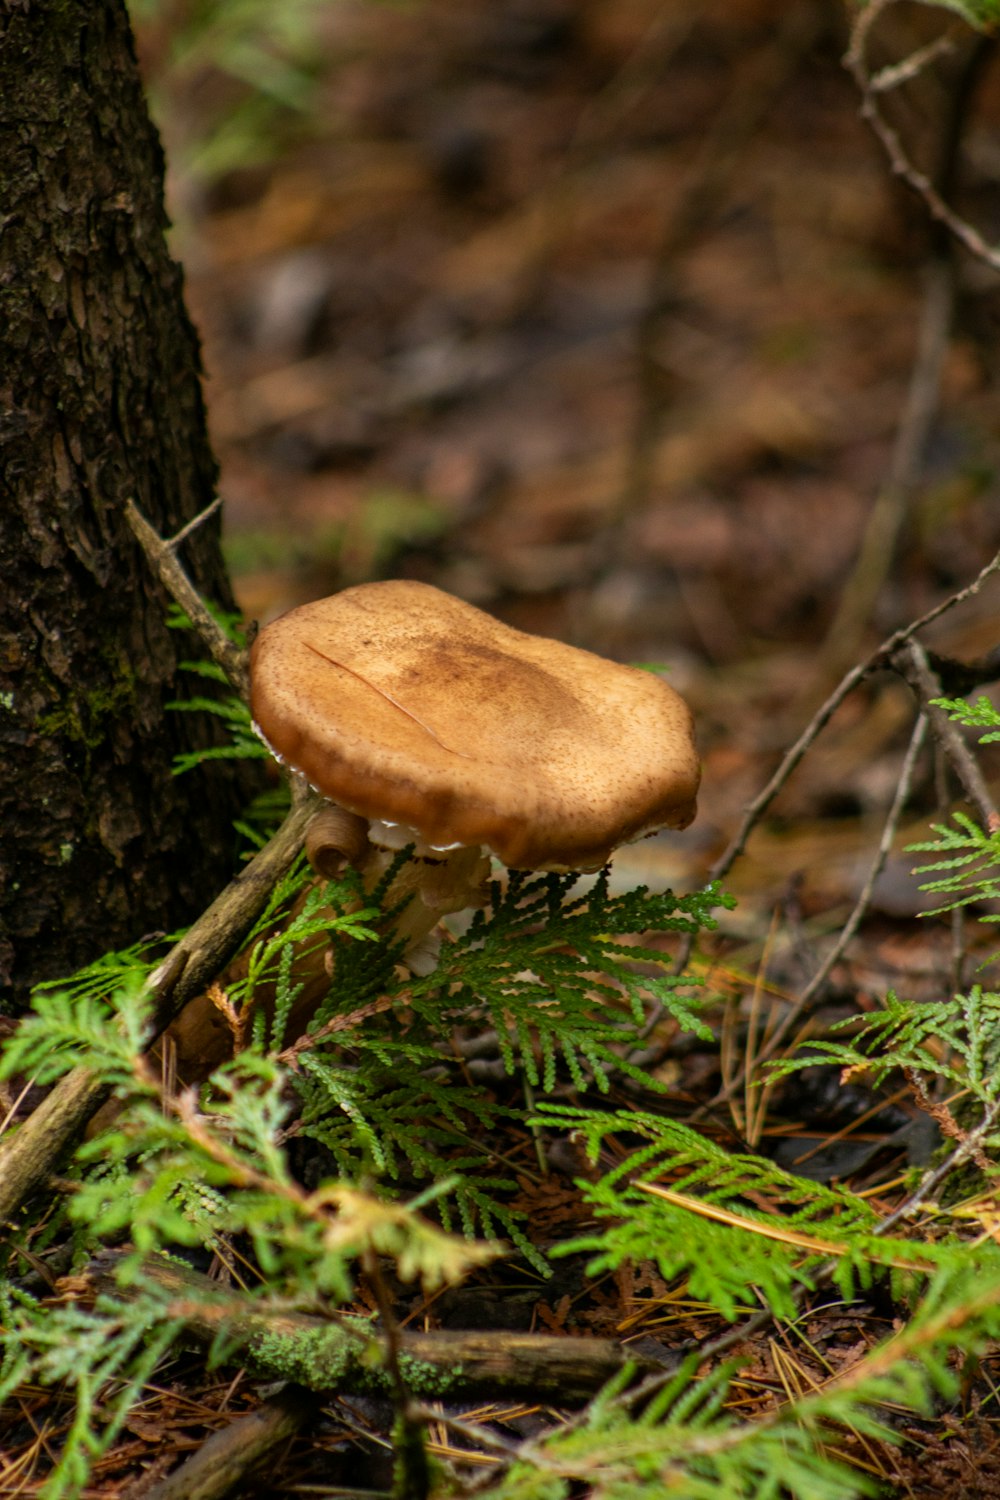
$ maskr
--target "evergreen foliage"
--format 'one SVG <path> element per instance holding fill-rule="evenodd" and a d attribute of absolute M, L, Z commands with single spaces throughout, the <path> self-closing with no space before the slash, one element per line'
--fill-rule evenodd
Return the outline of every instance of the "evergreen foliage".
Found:
<path fill-rule="evenodd" d="M 173 761 L 173 774 L 178 775 L 194 770 L 207 761 L 225 759 L 270 759 L 270 752 L 254 731 L 247 703 L 231 690 L 226 674 L 216 662 L 204 659 L 179 661 L 178 668 L 222 690 L 214 693 L 193 694 L 169 703 L 167 707 L 175 711 L 208 715 L 218 721 L 226 736 L 224 743 L 178 754 Z M 238 616 L 206 603 L 207 608 L 221 629 L 240 649 L 246 645 Z M 171 605 L 166 616 L 169 628 L 184 631 L 193 630 L 191 620 L 179 606 Z"/>
<path fill-rule="evenodd" d="M 900 1441 L 889 1414 L 901 1410 L 930 1416 L 939 1402 L 956 1400 L 962 1377 L 954 1355 L 978 1351 L 1000 1333 L 1000 1254 L 993 1245 L 966 1255 L 961 1266 L 941 1270 L 930 1282 L 917 1309 L 900 1332 L 818 1390 L 749 1423 L 723 1412 L 734 1370 L 731 1364 L 698 1379 L 699 1353 L 693 1353 L 641 1410 L 622 1390 L 610 1390 L 577 1421 L 526 1447 L 491 1494 L 492 1500 L 572 1500 L 584 1483 L 592 1500 L 708 1500 L 852 1500 L 885 1492 L 880 1484 L 844 1459 L 845 1436 L 891 1444 Z"/>
<path fill-rule="evenodd" d="M 725 898 L 713 889 L 686 898 L 635 891 L 612 897 L 603 876 L 577 895 L 570 877 L 517 875 L 492 890 L 490 908 L 444 948 L 439 969 L 421 980 L 400 971 L 398 944 L 376 934 L 391 915 L 376 906 L 393 874 L 364 906 L 356 879 L 313 889 L 302 865 L 278 885 L 251 938 L 248 958 L 224 996 L 228 1012 L 250 1040 L 201 1090 L 170 1097 L 144 1053 L 150 1020 L 145 981 L 157 954 L 139 949 L 107 957 L 66 985 L 46 987 L 4 1050 L 3 1075 L 30 1074 L 47 1084 L 80 1064 L 102 1076 L 122 1103 L 115 1124 L 78 1151 L 79 1180 L 48 1227 L 48 1241 L 69 1230 L 77 1263 L 124 1239 L 134 1248 L 123 1274 L 140 1276 L 143 1256 L 208 1246 L 231 1264 L 235 1244 L 260 1280 L 246 1295 L 270 1307 L 296 1306 L 322 1312 L 350 1297 L 352 1265 L 369 1251 L 394 1257 L 399 1274 L 431 1286 L 456 1279 L 491 1251 L 447 1231 L 507 1236 L 544 1272 L 545 1263 L 508 1200 L 516 1183 L 492 1167 L 488 1126 L 515 1111 L 464 1080 L 450 1040 L 457 1023 L 497 1027 L 506 1066 L 548 1091 L 567 1081 L 604 1090 L 615 1068 L 657 1087 L 624 1057 L 646 1003 L 655 998 L 701 1030 L 695 984 L 672 977 L 664 952 L 620 941 L 636 932 L 698 932 Z M 140 1300 L 102 1298 L 91 1308 L 40 1301 L 22 1287 L 26 1240 L 20 1235 L 7 1248 L 1 1399 L 27 1380 L 70 1383 L 79 1415 L 44 1493 L 48 1498 L 78 1494 L 91 1464 L 113 1439 L 127 1407 L 184 1322 L 152 1289 Z M 329 996 L 312 1022 L 313 1042 L 282 1060 L 285 1022 L 302 987 L 303 962 L 313 967 L 331 942 L 336 956 Z M 308 1192 L 289 1167 L 289 1141 L 309 1137 L 327 1150 L 335 1176 Z M 111 1414 L 100 1392 L 111 1378 L 118 1394 Z M 268 1013 L 254 1002 L 265 989 L 274 999 Z"/>
<path fill-rule="evenodd" d="M 710 1496 L 845 1500 L 875 1491 L 849 1457 L 851 1441 L 896 1442 L 888 1407 L 926 1415 L 956 1398 L 959 1356 L 974 1355 L 1000 1333 L 1000 1253 L 988 1232 L 970 1242 L 968 1225 L 989 1230 L 993 1177 L 953 1212 L 924 1206 L 888 1231 L 864 1197 L 788 1173 L 764 1157 L 725 1146 L 647 1103 L 664 1086 L 629 1061 L 649 1006 L 658 1006 L 709 1044 L 713 998 L 673 972 L 658 935 L 698 936 L 728 899 L 714 887 L 688 896 L 610 891 L 607 880 L 516 873 L 492 886 L 488 906 L 444 943 L 436 971 L 420 979 L 403 970 L 385 899 L 394 870 L 367 896 L 353 877 L 317 887 L 301 864 L 277 887 L 221 1000 L 243 1045 L 201 1090 L 171 1095 L 144 1053 L 150 1021 L 145 981 L 159 950 L 139 947 L 105 958 L 68 984 L 44 987 L 4 1050 L 2 1076 L 31 1074 L 44 1084 L 82 1063 L 114 1088 L 121 1110 L 111 1126 L 77 1152 L 75 1185 L 41 1227 L 25 1223 L 8 1240 L 0 1285 L 0 1402 L 29 1382 L 64 1386 L 76 1413 L 60 1457 L 39 1492 L 48 1500 L 79 1496 L 159 1360 L 177 1341 L 191 1312 L 142 1277 L 146 1256 L 211 1251 L 239 1271 L 246 1305 L 264 1316 L 292 1308 L 325 1317 L 351 1297 L 357 1262 L 377 1253 L 429 1289 L 454 1281 L 511 1241 L 543 1274 L 547 1264 L 511 1201 L 515 1183 L 491 1156 L 490 1136 L 512 1122 L 576 1139 L 593 1163 L 612 1153 L 613 1168 L 579 1184 L 598 1228 L 554 1248 L 553 1255 L 588 1253 L 593 1276 L 643 1262 L 730 1321 L 762 1305 L 794 1324 L 803 1296 L 832 1280 L 846 1301 L 885 1279 L 910 1316 L 893 1336 L 813 1393 L 749 1421 L 731 1409 L 733 1366 L 699 1377 L 700 1350 L 637 1394 L 622 1380 L 563 1427 L 522 1446 L 488 1491 L 500 1500 Z M 785 1073 L 821 1061 L 868 1072 L 878 1083 L 901 1071 L 918 1100 L 963 1142 L 968 1129 L 932 1102 L 935 1085 L 962 1091 L 978 1112 L 977 1166 L 999 1141 L 1000 1073 L 994 1062 L 1000 996 L 979 985 L 967 994 L 921 1006 L 890 993 L 881 1011 L 844 1024 L 845 1038 L 815 1040 L 779 1066 Z M 959 817 L 928 845 L 936 887 L 952 904 L 973 904 L 992 893 L 998 861 L 973 825 Z M 39 1265 L 82 1269 L 104 1247 L 124 1244 L 119 1294 L 42 1296 L 30 1273 Z M 526 1081 L 525 1097 L 476 1084 L 464 1070 L 455 1037 L 492 1030 L 509 1077 Z M 329 948 L 333 974 L 305 1041 L 286 1036 L 288 1016 Z M 646 1108 L 608 1104 L 610 1084 L 641 1088 Z M 314 1188 L 295 1171 L 292 1150 L 312 1153 Z M 980 863 L 954 866 L 964 839 L 975 845 Z M 999 728 L 977 707 L 977 726 Z"/>
<path fill-rule="evenodd" d="M 985 830 L 963 811 L 957 810 L 952 815 L 950 824 L 933 824 L 934 839 L 910 845 L 911 852 L 930 854 L 936 856 L 931 862 L 918 866 L 915 873 L 936 877 L 922 884 L 921 889 L 944 898 L 936 913 L 991 902 L 1000 897 L 1000 829 Z M 973 705 L 959 699 L 944 698 L 936 701 L 951 719 L 967 727 L 981 730 L 980 743 L 993 743 L 1000 739 L 1000 714 L 986 696 L 980 696 Z M 1000 921 L 1000 912 L 984 909 L 977 913 L 981 921 L 995 923 Z"/>
<path fill-rule="evenodd" d="M 730 1320 L 764 1300 L 778 1317 L 795 1317 L 794 1287 L 814 1288 L 816 1268 L 829 1264 L 843 1298 L 849 1301 L 871 1285 L 874 1266 L 930 1269 L 935 1263 L 962 1264 L 963 1246 L 917 1245 L 905 1239 L 879 1237 L 877 1216 L 865 1202 L 847 1190 L 797 1177 L 758 1155 L 731 1153 L 682 1123 L 647 1112 L 618 1111 L 600 1115 L 586 1109 L 540 1104 L 537 1117 L 548 1125 L 575 1131 L 595 1161 L 606 1138 L 636 1136 L 647 1143 L 626 1154 L 612 1172 L 580 1187 L 605 1229 L 562 1244 L 556 1254 L 595 1251 L 587 1272 L 595 1276 L 628 1263 L 653 1262 L 668 1282 L 683 1276 L 691 1297 L 714 1306 Z M 669 1176 L 669 1197 L 654 1185 Z"/>

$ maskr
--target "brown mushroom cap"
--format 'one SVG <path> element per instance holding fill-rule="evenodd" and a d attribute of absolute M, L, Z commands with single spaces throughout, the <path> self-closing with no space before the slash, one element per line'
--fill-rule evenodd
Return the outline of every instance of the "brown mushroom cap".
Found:
<path fill-rule="evenodd" d="M 251 653 L 251 707 L 255 722 L 273 750 L 331 800 L 364 817 L 406 825 L 435 847 L 484 844 L 510 867 L 560 870 L 599 869 L 619 844 L 663 827 L 683 828 L 693 819 L 700 772 L 689 710 L 677 693 L 657 677 L 555 641 L 523 633 L 428 585 L 407 580 L 360 585 L 291 611 L 260 631 Z"/>

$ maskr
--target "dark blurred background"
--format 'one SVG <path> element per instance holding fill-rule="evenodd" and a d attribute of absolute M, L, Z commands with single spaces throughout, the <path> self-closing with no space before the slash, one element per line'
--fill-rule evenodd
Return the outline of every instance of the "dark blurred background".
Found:
<path fill-rule="evenodd" d="M 169 153 L 175 251 L 187 265 L 190 304 L 203 337 L 213 438 L 221 461 L 227 554 L 246 615 L 262 619 L 351 582 L 388 575 L 426 579 L 522 626 L 632 661 L 661 664 L 696 709 L 706 765 L 702 816 L 687 834 L 650 842 L 620 855 L 622 878 L 698 878 L 823 694 L 873 643 L 971 578 L 1000 546 L 998 376 L 999 277 L 963 254 L 949 269 L 955 299 L 934 420 L 885 542 L 858 569 L 867 524 L 887 476 L 942 246 L 921 203 L 896 181 L 860 115 L 857 89 L 843 66 L 848 10 L 833 0 L 283 0 L 136 1 L 132 10 L 151 101 Z M 912 713 L 905 686 L 883 677 L 848 702 L 729 881 L 752 907 L 785 883 L 808 914 L 852 897 L 870 857 L 870 830 L 892 795 Z M 951 25 L 955 50 L 892 96 L 893 118 L 919 166 L 936 171 L 973 39 L 948 12 L 896 5 L 874 41 L 875 61 L 892 62 Z M 955 162 L 955 198 L 989 237 L 1000 230 L 1000 70 L 983 54 Z M 937 626 L 933 644 L 957 656 L 979 656 L 997 642 L 995 590 Z M 879 887 L 886 910 L 913 908 L 903 863 Z"/>

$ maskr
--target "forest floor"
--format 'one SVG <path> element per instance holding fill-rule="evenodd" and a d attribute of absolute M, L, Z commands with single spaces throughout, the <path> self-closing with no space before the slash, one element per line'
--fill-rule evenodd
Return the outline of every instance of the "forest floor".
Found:
<path fill-rule="evenodd" d="M 350 4 L 320 9 L 300 121 L 282 113 L 247 134 L 237 166 L 208 170 L 241 94 L 224 49 L 171 62 L 170 39 L 151 26 L 139 36 L 172 165 L 176 248 L 186 261 L 190 305 L 204 342 L 211 430 L 220 460 L 227 551 L 240 607 L 257 620 L 362 579 L 397 575 L 434 582 L 517 625 L 628 661 L 660 664 L 694 708 L 705 772 L 694 826 L 620 852 L 614 881 L 697 888 L 730 847 L 744 812 L 841 676 L 889 635 L 971 581 L 999 548 L 998 277 L 968 257 L 948 256 L 859 117 L 840 7 L 822 0 L 425 0 L 408 8 Z M 754 1100 L 739 1088 L 722 1100 L 755 1018 L 765 1038 L 801 995 L 863 889 L 897 788 L 914 718 L 913 693 L 898 673 L 880 669 L 848 695 L 724 875 L 738 903 L 701 959 L 708 983 L 730 999 L 736 1065 L 705 1049 L 663 1051 L 682 1118 L 711 1104 L 702 1127 L 890 1207 L 905 1168 L 919 1160 L 916 1104 L 906 1088 L 880 1095 L 827 1069 Z M 985 954 L 982 938 L 929 916 L 906 850 L 953 796 L 926 750 L 858 932 L 799 1021 L 816 1027 L 896 991 L 924 999 L 948 994 Z M 411 1294 L 403 1316 L 421 1326 L 510 1327 L 623 1337 L 648 1347 L 711 1337 L 725 1325 L 647 1268 L 589 1285 L 575 1260 L 542 1285 L 522 1268 L 495 1270 L 431 1302 Z M 796 1342 L 772 1326 L 746 1347 L 738 1388 L 744 1416 L 817 1384 L 885 1335 L 893 1309 L 876 1303 L 811 1311 Z M 915 1425 L 901 1450 L 876 1445 L 855 1455 L 902 1496 L 1000 1495 L 996 1402 L 967 1419 Z M 107 1495 L 152 1442 L 184 1451 L 257 1399 L 250 1380 L 207 1379 L 182 1359 L 162 1377 L 106 1462 Z M 380 1490 L 389 1482 L 388 1407 L 339 1398 L 260 1494 L 307 1495 L 311 1483 Z M 521 1166 L 521 1202 L 541 1243 L 579 1231 L 582 1209 L 566 1169 L 539 1176 L 531 1138 L 514 1136 L 502 1146 Z M 995 216 L 1000 73 L 981 79 L 961 155 L 963 205 Z M 940 656 L 969 662 L 997 647 L 997 580 L 921 635 Z M 921 78 L 899 108 L 917 160 L 931 161 L 949 116 L 948 78 Z M 463 1413 L 522 1437 L 558 1416 L 528 1404 Z M 899 57 L 923 34 L 908 11 L 883 43 Z M 929 411 L 916 436 L 906 420 L 914 389 Z M 431 1445 L 454 1457 L 454 1439 L 442 1426 Z M 253 155 L 281 135 L 273 160 Z"/>

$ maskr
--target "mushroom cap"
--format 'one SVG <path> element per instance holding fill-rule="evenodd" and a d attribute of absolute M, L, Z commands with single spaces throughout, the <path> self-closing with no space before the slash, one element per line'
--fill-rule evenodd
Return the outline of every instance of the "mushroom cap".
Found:
<path fill-rule="evenodd" d="M 566 644 L 515 630 L 461 600 L 416 581 L 388 581 L 361 585 L 292 610 L 260 631 L 251 652 L 251 709 L 256 724 L 273 751 L 331 800 L 361 816 L 407 825 L 435 849 L 481 843 L 512 868 L 567 870 L 600 868 L 618 845 L 662 827 L 683 828 L 693 819 L 700 772 L 689 709 L 674 690 L 652 673 L 614 663 Z"/>

